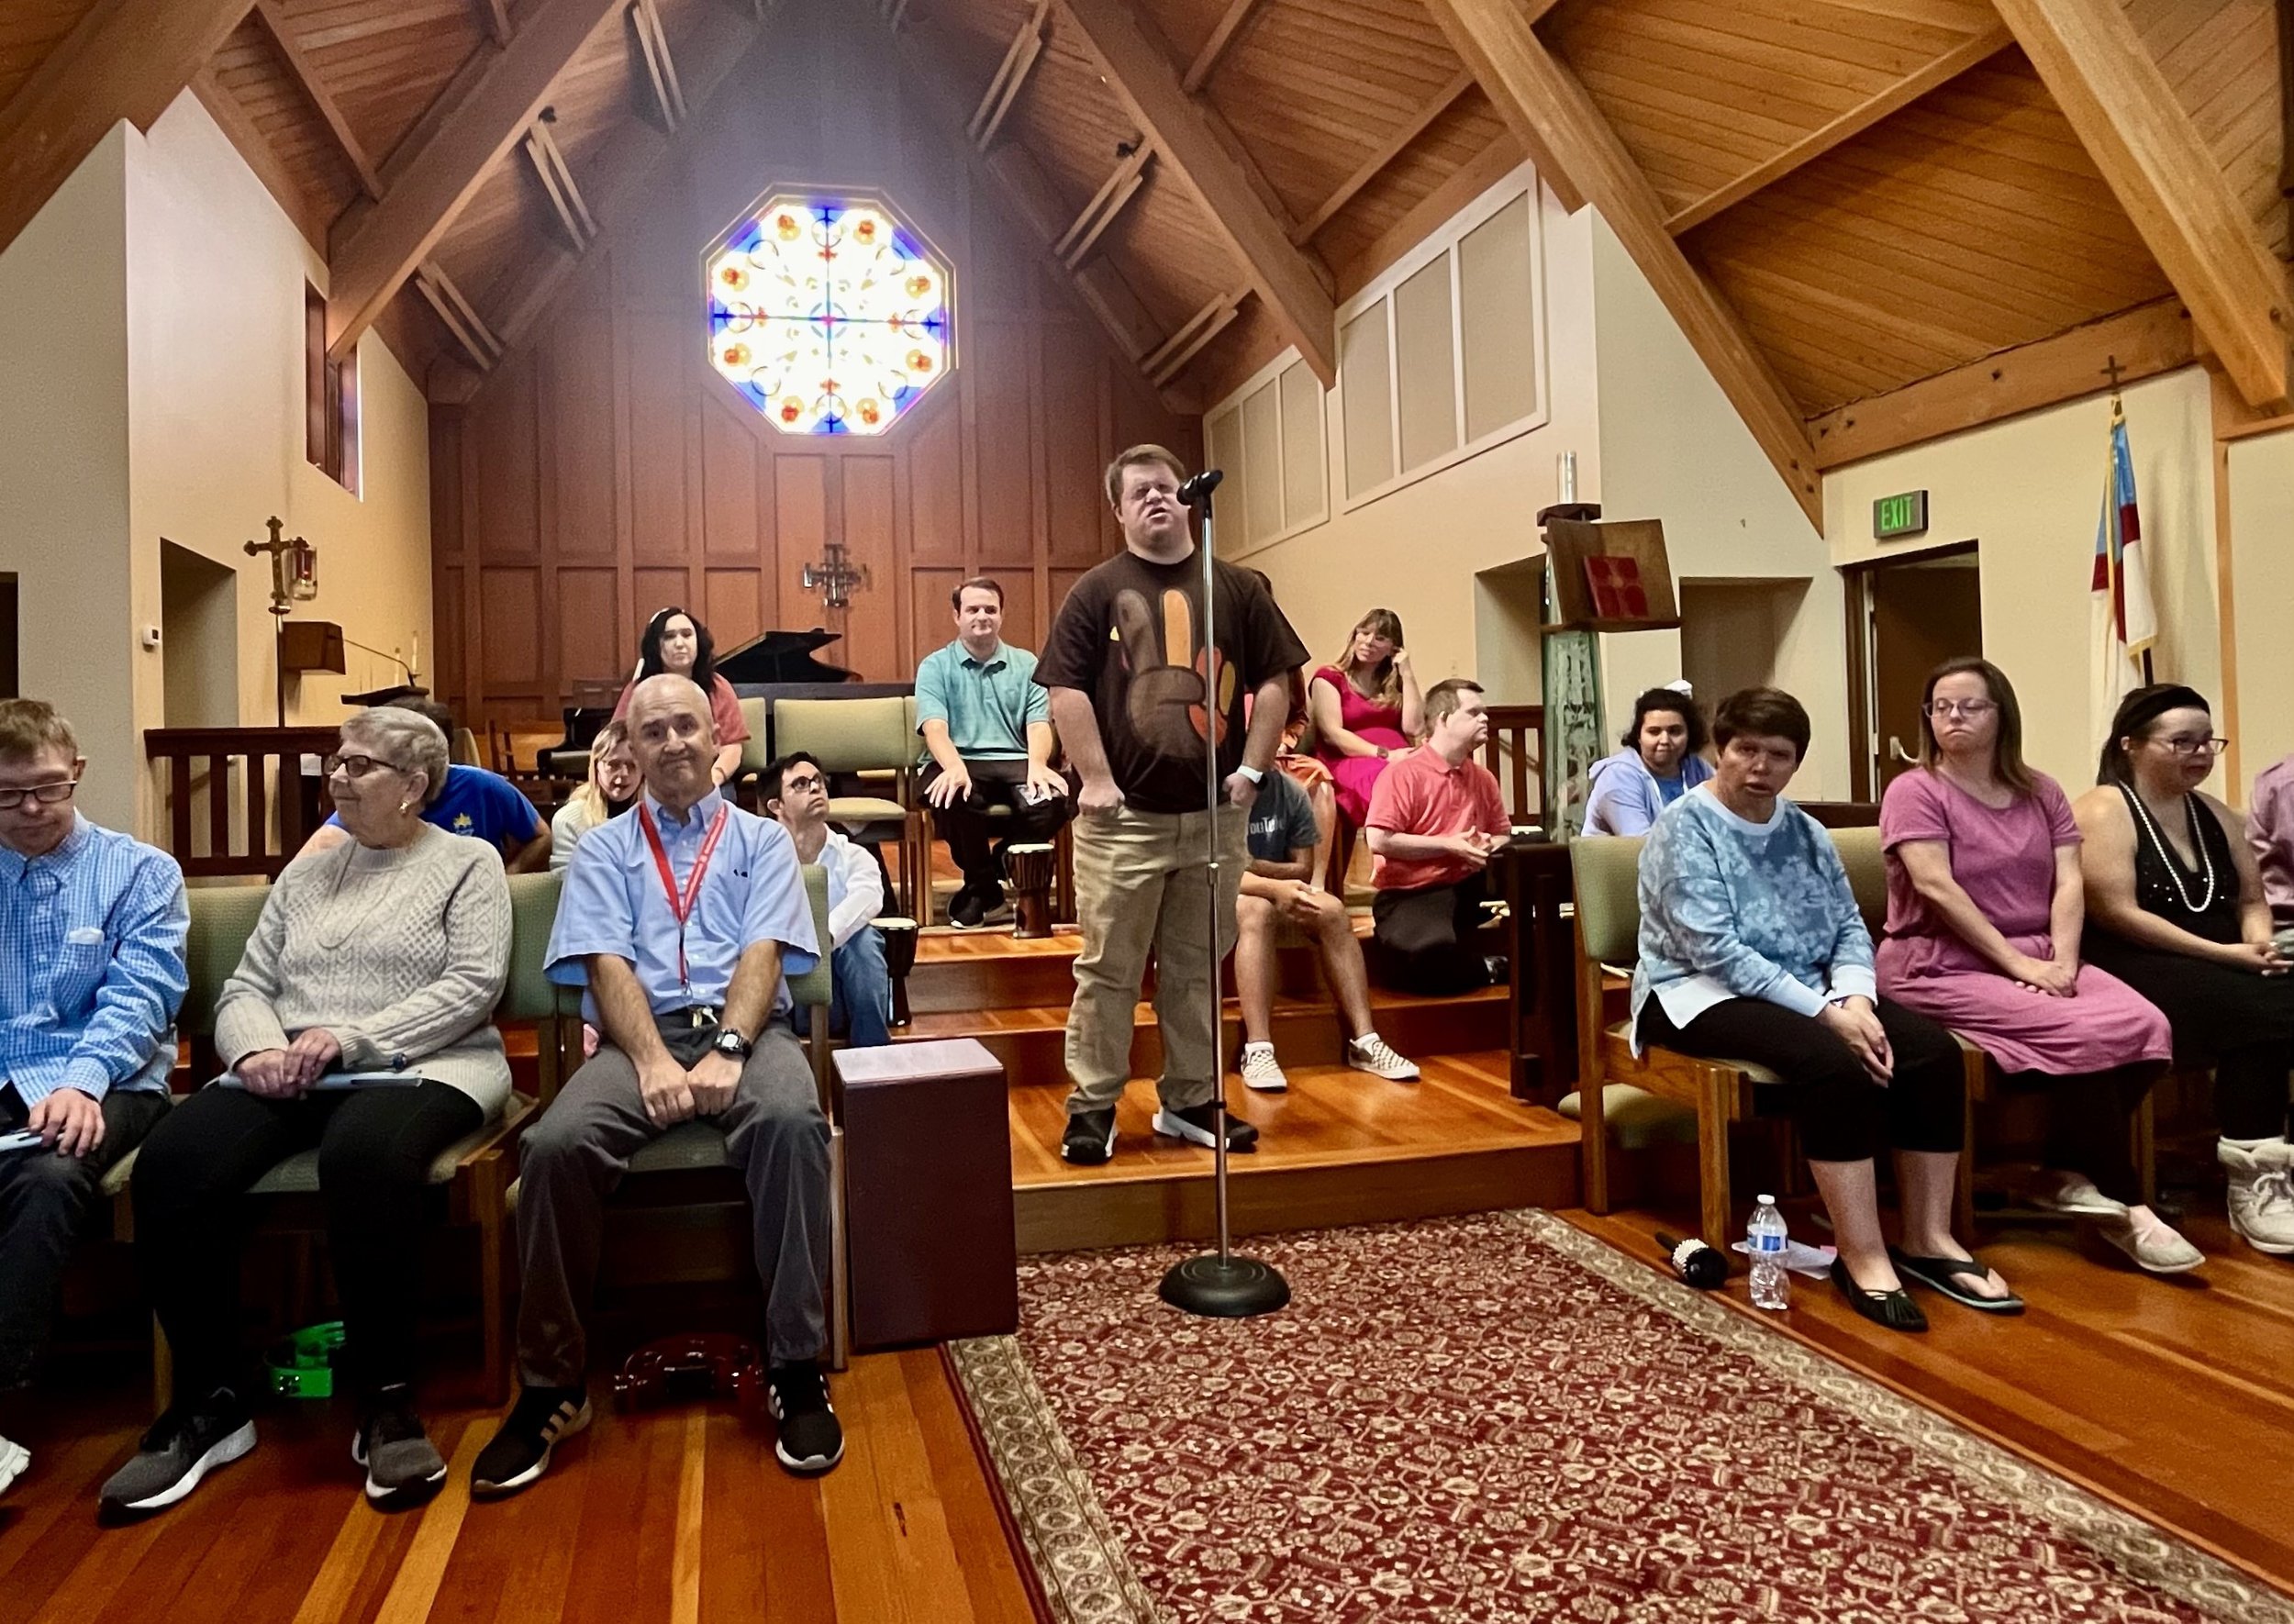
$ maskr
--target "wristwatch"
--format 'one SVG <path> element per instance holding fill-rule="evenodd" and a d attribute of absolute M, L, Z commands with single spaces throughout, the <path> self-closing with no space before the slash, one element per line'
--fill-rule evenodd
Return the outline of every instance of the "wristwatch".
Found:
<path fill-rule="evenodd" d="M 711 1046 L 713 1051 L 744 1062 L 752 1053 L 752 1043 L 736 1030 L 729 1028 L 724 1028 L 719 1030 Z"/>
<path fill-rule="evenodd" d="M 1239 766 L 1237 770 L 1240 774 L 1245 777 L 1255 786 L 1262 783 L 1265 775 L 1264 771 L 1245 763 Z"/>
<path fill-rule="evenodd" d="M 1389 749 L 1382 746 L 1377 748 L 1377 757 L 1382 761 L 1389 759 Z"/>

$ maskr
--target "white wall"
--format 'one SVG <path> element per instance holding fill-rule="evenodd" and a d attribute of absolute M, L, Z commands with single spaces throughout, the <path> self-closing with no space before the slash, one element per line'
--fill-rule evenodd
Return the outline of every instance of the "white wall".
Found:
<path fill-rule="evenodd" d="M 137 672 L 159 660 L 135 647 L 127 614 L 129 517 L 126 214 L 127 125 L 108 134 L 0 257 L 0 570 L 18 574 L 21 691 L 56 703 L 73 722 L 91 764 L 78 804 L 92 821 L 124 829 L 135 828 L 138 748 L 129 697 Z"/>
<path fill-rule="evenodd" d="M 2009 673 L 2024 712 L 2026 757 L 2072 788 L 2091 782 L 2104 718 L 2088 717 L 2090 572 L 2108 457 L 2109 397 L 2095 395 L 1835 470 L 1825 477 L 1826 530 L 1840 563 L 1967 539 L 1980 542 L 1985 653 Z M 2186 682 L 2214 698 L 2221 691 L 2220 641 L 2213 569 L 2212 447 L 2208 380 L 2193 367 L 2126 387 L 2123 394 L 2142 520 L 2162 635 L 2154 665 L 2160 679 Z M 1929 532 L 1914 541 L 1883 545 L 1871 539 L 1871 504 L 1881 496 L 1922 487 L 1929 492 Z M 2283 589 L 2275 604 L 2255 601 L 2257 643 L 2282 639 Z M 2248 681 L 2241 692 L 2248 714 L 2258 717 L 2277 697 Z M 2257 529 L 2266 531 L 2267 481 L 2256 480 Z M 2277 493 L 2278 536 L 2285 536 L 2286 500 L 2282 480 Z"/>
<path fill-rule="evenodd" d="M 117 126 L 0 259 L 0 569 L 20 575 L 24 690 L 58 700 L 84 734 L 92 765 L 83 805 L 99 822 L 158 832 L 139 734 L 165 720 L 165 658 L 139 647 L 139 628 L 161 622 L 161 543 L 164 539 L 236 572 L 238 582 L 237 718 L 253 725 L 274 720 L 268 562 L 240 551 L 273 514 L 319 548 L 321 596 L 295 608 L 297 618 L 337 620 L 350 639 L 408 655 L 431 646 L 427 406 L 420 391 L 374 335 L 360 346 L 364 499 L 352 496 L 308 463 L 305 454 L 304 306 L 306 279 L 324 289 L 325 268 L 195 97 L 186 91 L 145 134 Z M 290 683 L 290 721 L 339 719 L 340 693 L 381 684 L 397 673 L 390 661 L 351 651 L 349 674 Z"/>
<path fill-rule="evenodd" d="M 1478 602 L 1476 573 L 1542 552 L 1534 515 L 1558 499 L 1557 453 L 1576 451 L 1580 492 L 1598 488 L 1600 452 L 1594 394 L 1590 211 L 1570 217 L 1540 187 L 1548 418 L 1544 425 L 1242 559 L 1268 574 L 1285 610 L 1318 662 L 1339 652 L 1351 628 L 1371 606 L 1389 606 L 1402 617 L 1415 665 L 1426 684 L 1453 674 L 1531 672 L 1536 667 L 1536 650 L 1515 647 L 1521 634 Z M 1334 391 L 1325 396 L 1328 480 L 1335 510 L 1342 489 L 1341 401 Z M 1535 699 L 1512 677 L 1499 677 L 1498 700 Z M 1483 636 L 1506 638 L 1509 647 L 1479 647 Z"/>
<path fill-rule="evenodd" d="M 1844 798 L 1850 790 L 1843 593 L 1828 547 L 1611 229 L 1595 216 L 1592 231 L 1600 453 L 1598 481 L 1590 490 L 1609 518 L 1657 518 L 1664 522 L 1669 563 L 1676 581 L 1805 581 L 1778 627 L 1773 679 L 1803 701 L 1814 725 L 1810 751 L 1791 793 L 1804 799 Z M 1605 636 L 1603 676 L 1609 717 L 1627 715 L 1637 693 L 1681 676 L 1684 658 L 1678 631 Z M 1721 695 L 1699 694 L 1708 708 Z"/>
<path fill-rule="evenodd" d="M 2232 564 L 2239 704 L 2238 745 L 2244 789 L 2260 770 L 2294 751 L 2294 630 L 2288 618 L 2294 606 L 2294 430 L 2233 442 L 2230 451 Z"/>

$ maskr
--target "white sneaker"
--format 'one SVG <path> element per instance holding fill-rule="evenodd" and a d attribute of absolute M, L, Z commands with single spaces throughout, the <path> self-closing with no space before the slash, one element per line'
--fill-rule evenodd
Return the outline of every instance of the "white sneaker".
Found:
<path fill-rule="evenodd" d="M 4 1494 L 16 1479 L 28 1470 L 31 1460 L 28 1450 L 4 1437 L 0 1437 L 0 1494 Z"/>
<path fill-rule="evenodd" d="M 1268 1042 L 1253 1042 L 1244 1044 L 1239 1062 L 1239 1067 L 1243 1083 L 1251 1089 L 1263 1092 L 1282 1092 L 1287 1089 L 1287 1078 L 1276 1061 L 1274 1046 Z"/>
<path fill-rule="evenodd" d="M 2218 1139 L 2218 1157 L 2228 1176 L 2227 1206 L 2232 1227 L 2255 1249 L 2276 1255 L 2294 1254 L 2294 1145 L 2281 1138 L 2244 1141 Z"/>
<path fill-rule="evenodd" d="M 1420 1078 L 1420 1068 L 1392 1050 L 1377 1033 L 1374 1031 L 1349 1041 L 1346 1051 L 1346 1064 L 1392 1082 L 1415 1082 Z"/>
<path fill-rule="evenodd" d="M 2124 1219 L 2129 1210 L 2124 1203 L 2107 1196 L 2084 1174 L 2043 1169 L 2025 1181 L 2017 1193 L 2037 1209 L 2056 1213 Z"/>

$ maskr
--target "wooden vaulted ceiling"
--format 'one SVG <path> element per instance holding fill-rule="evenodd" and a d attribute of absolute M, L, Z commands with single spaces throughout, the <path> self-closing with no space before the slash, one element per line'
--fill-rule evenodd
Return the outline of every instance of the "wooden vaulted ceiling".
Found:
<path fill-rule="evenodd" d="M 330 263 L 329 340 L 339 351 L 378 320 L 436 399 L 460 398 L 536 327 L 588 244 L 618 217 L 720 79 L 787 5 L 821 5 L 897 50 L 983 172 L 1140 372 L 1176 406 L 1204 406 L 1290 346 L 1329 382 L 1338 305 L 1525 155 L 1567 206 L 1597 205 L 1811 512 L 1821 470 L 1907 439 L 2086 390 L 2107 354 L 2134 376 L 2210 355 L 2254 406 L 2286 396 L 2288 229 L 2277 0 L 0 0 L 0 246 L 117 117 L 147 123 L 188 82 Z"/>

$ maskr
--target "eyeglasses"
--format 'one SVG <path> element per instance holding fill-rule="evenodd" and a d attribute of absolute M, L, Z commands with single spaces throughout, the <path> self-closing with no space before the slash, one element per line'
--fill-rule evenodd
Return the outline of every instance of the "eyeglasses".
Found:
<path fill-rule="evenodd" d="M 41 805 L 52 805 L 70 800 L 75 793 L 78 782 L 76 778 L 27 786 L 0 788 L 0 809 L 14 809 L 21 806 L 28 797 Z"/>
<path fill-rule="evenodd" d="M 1924 706 L 1925 712 L 1931 718 L 1943 717 L 1965 717 L 1970 719 L 1980 717 L 1997 708 L 1996 702 L 1987 699 L 1965 700 L 1932 700 Z"/>
<path fill-rule="evenodd" d="M 2229 740 L 2219 736 L 2196 739 L 2178 737 L 2153 740 L 2164 746 L 2177 755 L 2186 757 L 2202 753 L 2219 753 L 2227 749 Z"/>
<path fill-rule="evenodd" d="M 379 768 L 405 773 L 406 769 L 388 761 L 362 754 L 349 754 L 334 753 L 325 757 L 322 763 L 325 773 L 330 776 L 339 770 L 353 781 L 362 779 Z"/>
<path fill-rule="evenodd" d="M 825 788 L 825 780 L 820 776 L 809 775 L 802 777 L 791 777 L 785 779 L 782 786 L 785 792 L 796 792 Z"/>

